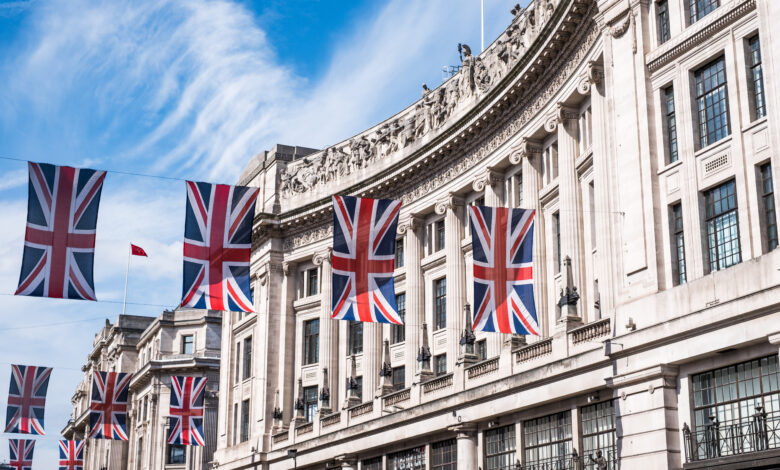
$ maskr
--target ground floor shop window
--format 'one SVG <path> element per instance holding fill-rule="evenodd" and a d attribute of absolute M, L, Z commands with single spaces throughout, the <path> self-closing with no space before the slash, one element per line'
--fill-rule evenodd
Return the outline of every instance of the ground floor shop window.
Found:
<path fill-rule="evenodd" d="M 485 432 L 485 462 L 486 470 L 514 470 L 516 459 L 515 448 L 516 450 L 515 425 L 511 424 L 500 428 L 489 430 Z"/>
<path fill-rule="evenodd" d="M 574 468 L 572 458 L 573 447 L 571 411 L 566 411 L 526 421 L 523 424 L 524 450 L 524 463 L 526 468 L 566 470 Z"/>
<path fill-rule="evenodd" d="M 609 470 L 616 469 L 616 451 L 615 442 L 616 438 L 615 425 L 614 402 L 610 400 L 581 408 L 581 413 L 583 460 L 585 470 L 601 470 L 600 464 L 606 463 Z"/>
<path fill-rule="evenodd" d="M 457 444 L 455 438 L 431 444 L 431 466 L 432 470 L 457 470 Z"/>
<path fill-rule="evenodd" d="M 422 446 L 394 453 L 388 455 L 387 460 L 387 470 L 410 470 L 425 469 L 426 462 L 425 461 L 425 447 Z"/>

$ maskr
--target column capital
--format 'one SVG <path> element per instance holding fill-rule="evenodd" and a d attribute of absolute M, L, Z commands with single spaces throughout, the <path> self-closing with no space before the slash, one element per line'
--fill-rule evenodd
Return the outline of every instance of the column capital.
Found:
<path fill-rule="evenodd" d="M 296 263 L 292 263 L 286 261 L 282 263 L 282 270 L 285 276 L 291 276 L 293 273 L 295 269 L 296 265 Z"/>
<path fill-rule="evenodd" d="M 588 61 L 585 70 L 581 76 L 578 85 L 578 90 L 580 94 L 585 95 L 589 94 L 593 85 L 597 85 L 601 83 L 603 79 L 603 67 L 594 61 Z"/>
<path fill-rule="evenodd" d="M 418 215 L 410 214 L 400 220 L 397 226 L 397 232 L 402 235 L 406 234 L 409 231 L 413 231 L 423 226 L 424 224 L 424 219 Z"/>
<path fill-rule="evenodd" d="M 511 163 L 515 165 L 521 163 L 522 160 L 526 158 L 531 159 L 542 154 L 543 149 L 541 141 L 530 139 L 524 137 L 512 147 L 511 146 L 509 159 Z"/>
<path fill-rule="evenodd" d="M 463 423 L 448 427 L 448 431 L 455 432 L 458 439 L 473 438 L 477 431 L 478 427 L 476 423 L 472 423 Z"/>
<path fill-rule="evenodd" d="M 326 260 L 329 264 L 331 260 L 332 251 L 332 247 L 328 247 L 314 254 L 313 259 L 313 264 L 318 266 L 322 265 Z"/>
<path fill-rule="evenodd" d="M 767 336 L 767 339 L 770 344 L 776 345 L 780 345 L 780 332 L 776 332 Z"/>
<path fill-rule="evenodd" d="M 503 173 L 498 171 L 492 167 L 487 167 L 480 176 L 476 178 L 472 185 L 474 190 L 479 192 L 484 190 L 488 185 L 492 187 L 504 181 L 503 177 Z"/>
<path fill-rule="evenodd" d="M 449 193 L 448 195 L 436 202 L 435 206 L 435 210 L 436 214 L 442 215 L 446 213 L 447 209 L 453 210 L 456 207 L 464 206 L 464 202 L 463 198 L 453 193 Z"/>
<path fill-rule="evenodd" d="M 548 132 L 555 132 L 559 124 L 565 124 L 572 121 L 576 121 L 579 116 L 576 109 L 561 102 L 559 102 L 551 114 L 547 118 L 545 125 L 545 130 Z"/>

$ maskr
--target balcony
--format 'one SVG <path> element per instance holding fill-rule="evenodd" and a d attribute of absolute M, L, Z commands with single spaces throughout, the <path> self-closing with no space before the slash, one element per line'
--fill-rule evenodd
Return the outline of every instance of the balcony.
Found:
<path fill-rule="evenodd" d="M 705 426 L 692 431 L 686 423 L 682 429 L 685 443 L 685 469 L 711 468 L 738 469 L 778 468 L 780 464 L 780 412 L 767 413 L 762 406 L 756 406 L 754 414 L 746 419 L 722 422 L 713 416 Z"/>

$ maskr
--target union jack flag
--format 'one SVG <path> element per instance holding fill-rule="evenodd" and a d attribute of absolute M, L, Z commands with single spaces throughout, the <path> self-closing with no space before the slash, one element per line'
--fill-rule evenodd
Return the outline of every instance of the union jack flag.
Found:
<path fill-rule="evenodd" d="M 168 443 L 180 445 L 205 446 L 205 441 L 203 435 L 204 395 L 207 379 L 203 377 L 193 377 L 173 376 L 171 385 L 169 426 Z"/>
<path fill-rule="evenodd" d="M 182 306 L 206 309 L 253 312 L 249 278 L 249 268 L 251 249 L 251 234 L 255 203 L 259 189 L 246 187 L 204 183 L 187 181 L 187 204 L 185 226 L 184 257 L 184 277 L 182 299 Z"/>
<path fill-rule="evenodd" d="M 29 162 L 29 182 L 28 211 L 21 274 L 16 295 L 91 300 L 95 300 L 93 276 L 94 247 L 99 201 L 106 172 L 40 163 Z"/>
<path fill-rule="evenodd" d="M 10 468 L 14 470 L 32 470 L 34 446 L 35 446 L 35 440 L 10 439 L 9 444 L 10 452 L 9 461 Z"/>
<path fill-rule="evenodd" d="M 133 374 L 127 373 L 94 371 L 91 394 L 90 410 L 90 429 L 89 438 L 110 439 L 128 441 L 126 424 L 128 397 L 128 386 Z"/>
<path fill-rule="evenodd" d="M 474 330 L 506 333 L 539 335 L 540 330 L 536 313 L 533 292 L 532 246 L 533 242 L 534 210 L 470 206 L 474 264 Z"/>
<path fill-rule="evenodd" d="M 59 470 L 83 470 L 84 462 L 84 445 L 85 441 L 63 440 L 59 440 Z"/>
<path fill-rule="evenodd" d="M 332 270 L 332 318 L 355 321 L 402 324 L 396 305 L 393 273 L 394 267 L 396 232 L 401 201 L 363 198 L 334 195 L 333 199 L 334 213 L 334 224 Z"/>
<path fill-rule="evenodd" d="M 5 432 L 10 433 L 44 435 L 44 414 L 48 383 L 53 368 L 32 366 L 12 365 L 12 370 L 9 391 Z"/>

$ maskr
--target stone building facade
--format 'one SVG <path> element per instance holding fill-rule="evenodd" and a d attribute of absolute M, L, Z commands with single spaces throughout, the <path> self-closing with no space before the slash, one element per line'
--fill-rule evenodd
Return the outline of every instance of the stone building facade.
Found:
<path fill-rule="evenodd" d="M 85 375 L 72 399 L 73 417 L 62 432 L 66 439 L 83 439 L 88 434 L 90 390 L 93 371 L 129 372 L 134 374 L 129 386 L 128 405 L 128 442 L 88 438 L 85 453 L 85 470 L 148 470 L 157 469 L 180 470 L 206 470 L 216 447 L 216 418 L 219 377 L 222 312 L 202 310 L 179 309 L 163 312 L 158 318 L 120 315 L 116 323 L 108 323 L 96 336 L 93 350 L 83 368 Z M 206 389 L 204 427 L 205 447 L 167 445 L 167 438 L 171 375 L 206 376 L 208 380 Z"/>
<path fill-rule="evenodd" d="M 527 9 L 514 8 L 508 29 L 478 57 L 464 46 L 460 72 L 394 117 L 324 151 L 281 146 L 253 158 L 239 183 L 262 188 L 254 228 L 251 272 L 256 314 L 226 314 L 223 326 L 217 446 L 212 465 L 220 469 L 427 469 L 774 468 L 780 464 L 780 272 L 774 184 L 778 175 L 780 94 L 774 78 L 780 47 L 772 26 L 780 20 L 780 2 L 773 0 L 533 0 Z M 395 286 L 406 327 L 330 320 L 332 211 L 330 197 L 333 193 L 403 200 L 398 232 Z M 472 204 L 536 209 L 534 264 L 536 305 L 543 334 L 539 338 L 469 332 L 473 266 L 466 207 Z"/>

